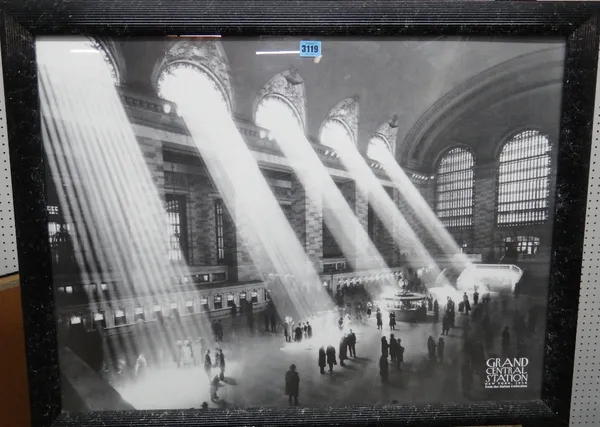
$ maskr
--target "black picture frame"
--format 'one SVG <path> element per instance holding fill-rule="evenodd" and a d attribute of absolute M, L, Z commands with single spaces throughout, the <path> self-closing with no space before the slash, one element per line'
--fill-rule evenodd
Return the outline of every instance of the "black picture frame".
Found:
<path fill-rule="evenodd" d="M 599 44 L 599 5 L 581 2 L 505 2 L 391 1 L 371 3 L 333 0 L 208 2 L 185 0 L 171 1 L 74 0 L 62 2 L 5 2 L 2 17 L 1 43 L 16 225 L 27 352 L 32 426 L 45 426 L 238 425 L 350 425 L 383 424 L 429 426 L 511 424 L 547 426 L 568 424 L 573 371 L 581 262 L 583 244 Z M 45 197 L 45 170 L 41 136 L 34 39 L 38 35 L 81 34 L 109 36 L 158 36 L 195 33 L 218 34 L 233 36 L 319 34 L 331 36 L 415 36 L 432 37 L 442 35 L 471 36 L 562 36 L 567 42 L 563 95 L 547 325 L 543 393 L 542 400 L 476 403 L 467 405 L 406 405 L 334 408 L 160 411 L 61 413 L 60 380 Z"/>

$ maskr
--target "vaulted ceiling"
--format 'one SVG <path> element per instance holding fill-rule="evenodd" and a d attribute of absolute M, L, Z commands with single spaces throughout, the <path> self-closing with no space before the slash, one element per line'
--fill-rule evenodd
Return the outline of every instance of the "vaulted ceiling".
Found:
<path fill-rule="evenodd" d="M 458 137 L 450 126 L 447 133 L 437 129 L 434 136 L 425 126 L 436 126 L 438 119 L 452 127 L 453 121 L 448 119 L 449 112 L 460 108 L 460 102 L 451 102 L 450 98 L 467 102 L 475 95 L 461 96 L 476 89 L 487 90 L 494 88 L 495 96 L 521 96 L 519 104 L 542 108 L 549 102 L 560 105 L 560 70 L 536 86 L 553 85 L 552 94 L 545 92 L 538 102 L 531 98 L 523 99 L 521 88 L 532 96 L 537 96 L 531 86 L 535 73 L 544 74 L 548 61 L 559 65 L 563 54 L 563 45 L 559 41 L 552 43 L 445 39 L 427 40 L 385 40 L 351 41 L 336 39 L 323 39 L 323 57 L 319 63 L 294 55 L 256 55 L 256 51 L 298 50 L 298 40 L 264 39 L 221 39 L 228 60 L 235 116 L 252 121 L 258 95 L 265 84 L 276 74 L 289 69 L 295 69 L 304 80 L 307 102 L 307 132 L 312 137 L 317 137 L 320 128 L 332 107 L 345 98 L 357 96 L 359 101 L 358 139 L 360 149 L 365 152 L 369 138 L 381 124 L 398 115 L 398 131 L 396 155 L 400 162 L 418 168 L 424 164 L 422 148 L 414 152 L 414 145 L 426 139 L 440 151 L 440 134 L 453 133 L 452 138 L 442 137 L 442 144 L 450 143 Z M 122 40 L 110 42 L 121 74 L 122 84 L 135 90 L 154 93 L 157 68 L 168 49 L 178 40 Z M 528 80 L 519 86 L 519 77 L 523 63 L 527 63 Z M 473 114 L 485 107 L 480 101 L 475 111 L 464 110 L 463 114 Z M 506 120 L 499 116 L 500 112 L 494 104 L 496 118 L 501 122 Z M 484 126 L 471 120 L 470 128 Z M 485 127 L 494 126 L 488 117 Z M 499 84 L 493 83 L 497 74 Z"/>

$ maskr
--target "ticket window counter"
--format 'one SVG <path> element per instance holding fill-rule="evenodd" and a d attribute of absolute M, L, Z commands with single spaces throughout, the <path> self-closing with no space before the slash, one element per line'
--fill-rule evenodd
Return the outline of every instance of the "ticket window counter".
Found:
<path fill-rule="evenodd" d="M 177 319 L 180 316 L 178 304 L 177 302 L 171 302 L 170 307 L 170 314 L 173 318 Z"/>
<path fill-rule="evenodd" d="M 101 283 L 100 286 L 100 292 L 102 292 L 104 294 L 108 294 L 108 292 L 109 288 L 107 283 Z"/>
<path fill-rule="evenodd" d="M 266 289 L 264 289 L 263 292 L 263 300 L 266 302 L 271 300 L 270 291 Z"/>
<path fill-rule="evenodd" d="M 161 321 L 163 320 L 163 316 L 162 307 L 160 304 L 155 304 L 153 307 L 153 311 L 152 315 L 154 320 Z"/>
<path fill-rule="evenodd" d="M 240 313 L 243 313 L 247 303 L 248 302 L 247 297 L 247 292 L 243 291 L 244 292 L 240 292 L 239 297 Z"/>
<path fill-rule="evenodd" d="M 258 302 L 258 292 L 257 290 L 253 290 L 251 293 L 251 300 L 252 304 L 257 304 Z"/>
<path fill-rule="evenodd" d="M 214 296 L 213 302 L 215 311 L 223 308 L 222 298 L 221 295 L 216 295 L 218 296 Z"/>
<path fill-rule="evenodd" d="M 114 310 L 114 322 L 115 326 L 121 326 L 126 324 L 126 317 L 124 308 L 119 308 Z"/>
<path fill-rule="evenodd" d="M 204 297 L 201 297 L 200 301 L 200 305 L 201 309 L 203 312 L 207 312 L 210 310 L 209 307 L 208 298 Z"/>
<path fill-rule="evenodd" d="M 144 310 L 142 306 L 136 306 L 134 310 L 135 320 L 134 318 L 135 322 L 136 322 L 140 321 L 145 322 L 145 315 Z"/>
<path fill-rule="evenodd" d="M 233 307 L 235 303 L 234 299 L 234 295 L 232 294 L 228 294 L 227 297 L 227 307 L 229 308 Z"/>
<path fill-rule="evenodd" d="M 102 330 L 106 328 L 106 321 L 105 314 L 102 310 L 92 314 L 92 330 Z"/>
<path fill-rule="evenodd" d="M 83 316 L 80 314 L 74 314 L 69 317 L 69 326 L 71 330 L 83 330 L 84 326 L 83 321 Z"/>
<path fill-rule="evenodd" d="M 194 314 L 195 312 L 194 308 L 194 304 L 193 300 L 187 300 L 185 304 L 186 306 L 186 310 L 188 314 Z"/>

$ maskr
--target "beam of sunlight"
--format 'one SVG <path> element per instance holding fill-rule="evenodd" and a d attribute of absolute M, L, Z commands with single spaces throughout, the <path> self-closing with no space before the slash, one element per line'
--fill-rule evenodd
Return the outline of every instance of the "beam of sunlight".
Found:
<path fill-rule="evenodd" d="M 353 175 L 361 193 L 368 199 L 373 209 L 397 245 L 402 249 L 406 250 L 408 263 L 416 269 L 426 266 L 435 269 L 439 275 L 439 268 L 414 231 L 400 212 L 391 198 L 355 146 L 349 142 L 345 135 L 346 130 L 340 122 L 335 120 L 329 120 L 325 125 L 321 134 L 321 142 L 333 148 L 348 171 Z"/>
<path fill-rule="evenodd" d="M 459 271 L 471 265 L 466 255 L 461 250 L 453 238 L 430 207 L 421 194 L 398 164 L 392 153 L 384 146 L 379 145 L 373 145 L 369 153 L 369 157 L 379 162 L 398 190 L 411 209 L 418 213 L 420 221 L 433 238 L 445 255 L 449 255 L 453 265 Z"/>
<path fill-rule="evenodd" d="M 198 69 L 187 67 L 181 67 L 170 71 L 162 80 L 160 90 L 163 97 L 176 103 L 180 114 L 184 120 L 215 186 L 221 195 L 224 203 L 234 219 L 237 230 L 259 274 L 267 281 L 275 305 L 282 316 L 293 316 L 295 321 L 305 319 L 316 311 L 334 308 L 331 299 L 324 289 L 314 268 L 260 170 L 252 154 L 238 130 L 221 92 L 210 77 Z M 276 274 L 276 280 L 269 280 L 269 274 Z"/>
<path fill-rule="evenodd" d="M 306 197 L 322 205 L 324 220 L 346 258 L 356 270 L 380 270 L 389 272 L 388 266 L 369 238 L 367 231 L 357 218 L 306 137 L 299 121 L 284 101 L 275 97 L 266 97 L 260 101 L 256 114 L 256 124 L 272 132 L 280 148 L 288 159 L 293 168 L 296 175 L 306 192 Z M 391 281 L 387 285 L 394 285 Z"/>
<path fill-rule="evenodd" d="M 84 39 L 61 41 L 40 39 L 37 43 L 43 140 L 51 174 L 56 186 L 61 210 L 67 222 L 72 224 L 71 236 L 82 282 L 100 284 L 109 277 L 120 282 L 122 290 L 114 289 L 106 302 L 114 311 L 124 298 L 150 297 L 161 306 L 163 315 L 181 289 L 174 286 L 175 277 L 189 277 L 188 265 L 169 263 L 168 256 L 169 242 L 166 212 L 116 89 L 110 72 L 101 55 L 79 55 L 73 51 L 89 49 L 89 43 Z M 143 323 L 132 336 L 104 336 L 104 348 L 115 358 L 136 357 L 142 353 L 151 363 L 165 361 L 165 354 L 174 354 L 176 340 L 204 338 L 213 341 L 205 317 L 200 313 L 168 319 L 168 326 L 157 322 L 147 322 L 147 311 Z M 102 309 L 99 296 L 89 289 L 89 308 L 95 313 Z"/>

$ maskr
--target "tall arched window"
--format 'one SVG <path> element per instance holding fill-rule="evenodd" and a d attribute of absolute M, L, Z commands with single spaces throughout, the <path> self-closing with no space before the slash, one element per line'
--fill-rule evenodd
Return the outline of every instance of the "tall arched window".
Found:
<path fill-rule="evenodd" d="M 111 74 L 114 83 L 117 85 L 120 83 L 120 77 L 119 72 L 114 60 L 110 55 L 110 52 L 104 47 L 96 40 L 92 38 L 87 39 L 86 47 L 89 49 L 90 53 L 95 52 L 99 53 L 103 58 Z M 82 49 L 82 53 L 84 52 Z"/>
<path fill-rule="evenodd" d="M 166 67 L 161 73 L 158 79 L 158 92 L 159 96 L 173 102 L 179 106 L 188 105 L 190 108 L 210 114 L 210 111 L 223 110 L 230 112 L 230 107 L 225 94 L 211 75 L 200 67 L 186 62 L 177 62 Z M 202 93 L 202 100 L 199 100 L 189 95 L 191 93 Z"/>
<path fill-rule="evenodd" d="M 500 155 L 499 162 L 497 205 L 497 225 L 505 226 L 538 223 L 544 221 L 548 218 L 549 177 L 550 173 L 550 143 L 546 136 L 535 130 L 529 130 L 516 135 L 504 145 Z"/>
<path fill-rule="evenodd" d="M 438 165 L 436 176 L 436 212 L 443 225 L 450 228 L 454 227 L 465 228 L 472 227 L 473 223 L 474 165 L 474 159 L 472 153 L 467 149 L 458 147 L 450 150 L 443 156 Z"/>
<path fill-rule="evenodd" d="M 319 137 L 321 144 L 328 146 L 332 148 L 339 153 L 346 147 L 354 145 L 353 139 L 348 128 L 340 121 L 335 119 L 329 119 L 321 129 L 320 138 Z"/>
<path fill-rule="evenodd" d="M 167 66 L 160 75 L 158 81 L 158 88 L 159 96 L 175 103 L 179 109 L 184 109 L 189 114 L 200 114 L 210 119 L 216 127 L 220 126 L 218 121 L 226 119 L 230 113 L 229 104 L 223 91 L 218 85 L 211 75 L 206 72 L 200 67 L 189 63 L 179 62 Z M 187 229 L 188 220 L 185 197 L 173 196 L 167 196 L 167 202 L 166 206 L 170 244 L 169 258 L 173 261 L 186 261 L 188 252 Z M 222 230 L 215 226 L 215 238 L 219 250 L 219 234 Z M 202 94 L 199 100 L 198 94 Z M 216 255 L 220 258 L 220 252 Z"/>
<path fill-rule="evenodd" d="M 297 131 L 302 131 L 302 122 L 288 101 L 279 96 L 266 96 L 259 101 L 256 111 L 256 125 L 265 129 L 272 131 L 283 129 L 291 130 L 290 127 L 295 127 Z"/>
<path fill-rule="evenodd" d="M 367 151 L 367 156 L 371 159 L 376 161 L 381 162 L 386 159 L 391 155 L 391 151 L 389 143 L 381 136 L 375 136 L 370 140 Z"/>

